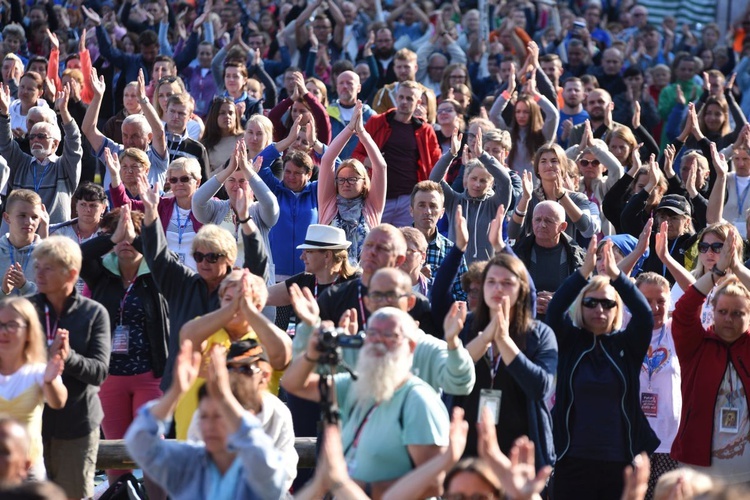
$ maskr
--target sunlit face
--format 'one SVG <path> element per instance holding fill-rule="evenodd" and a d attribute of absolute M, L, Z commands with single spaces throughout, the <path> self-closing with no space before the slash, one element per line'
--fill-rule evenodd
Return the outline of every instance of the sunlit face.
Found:
<path fill-rule="evenodd" d="M 123 146 L 126 148 L 132 147 L 146 151 L 146 150 L 151 139 L 151 134 L 146 134 L 140 124 L 136 123 L 123 123 L 121 129 L 123 142 Z"/>
<path fill-rule="evenodd" d="M 572 107 L 576 107 L 580 105 L 583 100 L 584 96 L 583 87 L 580 81 L 575 81 L 568 83 L 566 83 L 563 92 L 563 99 L 566 106 Z"/>
<path fill-rule="evenodd" d="M 417 243 L 407 240 L 407 247 L 406 258 L 400 266 L 401 269 L 408 274 L 418 273 L 422 268 L 426 261 L 426 248 L 420 248 Z"/>
<path fill-rule="evenodd" d="M 186 199 L 193 195 L 197 189 L 198 185 L 198 181 L 183 168 L 169 168 L 167 171 L 167 178 L 169 181 L 171 190 L 174 194 L 175 198 L 180 199 Z M 187 177 L 189 178 L 188 182 L 181 182 Z M 171 182 L 175 180 L 178 182 Z"/>
<path fill-rule="evenodd" d="M 737 175 L 741 177 L 745 177 L 750 176 L 750 152 L 744 149 L 736 149 L 733 154 L 732 159 L 733 166 Z"/>
<path fill-rule="evenodd" d="M 603 120 L 606 110 L 609 106 L 611 101 L 608 96 L 601 91 L 595 90 L 588 95 L 587 102 L 587 110 L 592 120 Z"/>
<path fill-rule="evenodd" d="M 551 150 L 540 155 L 538 166 L 538 174 L 541 180 L 553 180 L 557 178 L 560 173 L 562 168 L 558 156 Z"/>
<path fill-rule="evenodd" d="M 303 117 L 301 123 L 304 124 L 312 119 L 312 115 L 310 111 L 304 103 L 300 102 L 294 102 L 291 107 L 290 114 L 292 121 L 296 120 L 298 116 L 302 115 Z"/>
<path fill-rule="evenodd" d="M 249 184 L 243 173 L 239 170 L 235 170 L 227 179 L 224 184 L 226 191 L 232 195 L 236 195 L 238 189 L 243 189 L 244 192 L 250 189 Z"/>
<path fill-rule="evenodd" d="M 722 109 L 718 104 L 711 103 L 706 106 L 703 112 L 704 121 L 707 129 L 711 132 L 720 132 L 725 122 L 726 118 Z"/>
<path fill-rule="evenodd" d="M 123 96 L 123 104 L 125 108 L 129 114 L 135 114 L 140 112 L 140 107 L 139 98 L 137 90 L 135 86 L 128 86 L 124 89 Z"/>
<path fill-rule="evenodd" d="M 247 82 L 246 89 L 248 96 L 254 99 L 261 99 L 263 96 L 263 89 L 261 85 L 256 79 L 250 78 Z"/>
<path fill-rule="evenodd" d="M 336 184 L 338 194 L 347 199 L 354 199 L 361 195 L 365 184 L 364 178 L 357 173 L 353 168 L 346 166 L 336 171 Z"/>
<path fill-rule="evenodd" d="M 311 250 L 307 249 L 302 251 L 300 258 L 305 266 L 305 272 L 313 274 L 323 271 L 327 268 L 326 256 L 329 251 L 325 250 Z"/>
<path fill-rule="evenodd" d="M 77 276 L 73 275 L 60 264 L 52 259 L 46 258 L 40 258 L 35 261 L 36 284 L 39 292 L 46 294 L 54 293 L 59 291 L 65 289 L 67 284 L 77 279 Z"/>
<path fill-rule="evenodd" d="M 295 192 L 300 192 L 307 184 L 312 174 L 303 168 L 298 166 L 291 162 L 286 162 L 283 171 L 283 184 L 289 189 Z"/>
<path fill-rule="evenodd" d="M 617 312 L 617 306 L 611 309 L 605 309 L 601 304 L 597 304 L 594 308 L 582 307 L 583 326 L 596 335 L 612 332 L 614 322 Z M 607 286 L 600 290 L 589 291 L 584 298 L 616 300 L 616 293 L 613 287 Z"/>
<path fill-rule="evenodd" d="M 378 269 L 386 267 L 396 267 L 397 259 L 393 242 L 391 236 L 384 231 L 378 230 L 373 230 L 367 236 L 363 244 L 360 256 L 360 266 L 364 272 L 373 275 Z"/>
<path fill-rule="evenodd" d="M 560 76 L 562 67 L 558 61 L 546 61 L 541 63 L 542 70 L 552 83 L 557 83 Z"/>
<path fill-rule="evenodd" d="M 453 105 L 449 103 L 441 103 L 437 109 L 437 123 L 441 125 L 446 125 L 454 123 L 457 117 L 457 113 Z"/>
<path fill-rule="evenodd" d="M 654 323 L 654 329 L 661 328 L 667 320 L 670 300 L 670 290 L 654 283 L 644 283 L 638 287 L 640 291 L 644 296 L 651 306 Z"/>
<path fill-rule="evenodd" d="M 301 129 L 297 135 L 297 137 L 295 141 L 290 148 L 291 150 L 304 152 L 309 153 L 312 149 L 314 145 L 313 142 L 311 142 L 305 129 Z"/>
<path fill-rule="evenodd" d="M 120 159 L 121 173 L 122 179 L 125 184 L 130 186 L 135 184 L 141 173 L 146 173 L 149 171 L 143 165 L 130 156 L 124 156 Z"/>
<path fill-rule="evenodd" d="M 548 242 L 557 241 L 560 235 L 565 230 L 565 220 L 558 215 L 550 206 L 542 205 L 535 208 L 532 219 L 532 230 L 537 240 Z"/>
<path fill-rule="evenodd" d="M 28 452 L 23 442 L 28 439 L 23 435 L 25 433 L 19 425 L 7 423 L 7 424 L 0 426 L 0 484 L 4 487 L 11 487 L 20 485 L 27 479 L 29 466 L 32 464 L 27 456 Z"/>
<path fill-rule="evenodd" d="M 176 81 L 171 83 L 165 83 L 159 86 L 157 95 L 159 104 L 162 110 L 166 110 L 167 104 L 168 99 L 173 95 L 182 93 L 182 90 L 180 86 Z"/>
<path fill-rule="evenodd" d="M 502 299 L 507 296 L 512 307 L 518 301 L 521 285 L 519 278 L 507 268 L 496 265 L 491 265 L 487 271 L 485 280 L 483 286 L 483 294 L 485 303 L 492 312 L 496 311 L 501 307 Z"/>
<path fill-rule="evenodd" d="M 477 166 L 466 173 L 464 177 L 464 184 L 469 196 L 473 198 L 480 198 L 486 195 L 493 186 L 494 184 L 494 179 L 490 173 L 485 168 Z"/>
<path fill-rule="evenodd" d="M 244 138 L 249 151 L 257 154 L 268 145 L 268 138 L 262 128 L 257 122 L 249 121 L 246 127 Z"/>
<path fill-rule="evenodd" d="M 631 147 L 629 143 L 617 136 L 613 136 L 610 140 L 609 146 L 608 147 L 610 151 L 616 158 L 620 163 L 624 165 L 629 164 L 630 160 Z"/>
<path fill-rule="evenodd" d="M 414 113 L 421 100 L 421 90 L 400 86 L 396 95 L 397 103 L 397 110 L 400 115 L 406 117 L 411 117 Z"/>
<path fill-rule="evenodd" d="M 211 47 L 204 45 L 200 45 L 198 51 L 197 58 L 201 68 L 210 68 L 210 65 L 213 58 L 213 51 Z"/>
<path fill-rule="evenodd" d="M 606 270 L 604 264 L 604 246 L 600 244 L 597 250 L 597 255 L 596 268 L 597 274 L 602 275 L 606 275 Z M 616 245 L 612 245 L 612 254 L 615 260 L 615 263 L 618 264 L 623 260 L 624 256 L 620 250 Z"/>
<path fill-rule="evenodd" d="M 36 83 L 32 78 L 27 76 L 22 78 L 19 83 L 18 93 L 18 97 L 26 107 L 30 107 L 36 105 L 38 100 L 42 94 L 42 90 L 38 87 Z"/>
<path fill-rule="evenodd" d="M 17 61 L 13 59 L 5 59 L 2 64 L 2 76 L 4 82 L 10 82 L 11 79 L 17 79 L 21 77 L 22 71 L 21 65 Z"/>
<path fill-rule="evenodd" d="M 221 279 L 226 275 L 231 264 L 226 256 L 221 256 L 217 262 L 212 264 L 206 259 L 199 263 L 196 263 L 196 269 L 201 278 L 208 282 L 214 282 Z M 203 245 L 198 245 L 194 251 L 204 254 L 215 252 L 216 251 Z"/>
<path fill-rule="evenodd" d="M 168 105 L 166 116 L 168 127 L 172 132 L 181 133 L 185 131 L 192 114 L 192 109 L 182 104 L 173 104 Z"/>
<path fill-rule="evenodd" d="M 715 332 L 723 341 L 732 342 L 738 339 L 747 332 L 750 325 L 750 300 L 744 297 L 722 294 L 718 296 L 714 310 L 714 324 Z"/>
<path fill-rule="evenodd" d="M 237 96 L 242 94 L 247 79 L 240 68 L 233 66 L 226 66 L 224 80 L 226 90 L 233 96 Z"/>
<path fill-rule="evenodd" d="M 221 105 L 217 119 L 217 125 L 222 131 L 226 131 L 233 130 L 236 126 L 237 115 L 236 114 L 236 105 L 232 103 L 226 102 Z"/>
<path fill-rule="evenodd" d="M 76 200 L 76 211 L 79 221 L 89 226 L 94 225 L 98 225 L 105 210 L 106 210 L 107 206 L 105 202 L 96 200 L 91 201 L 83 200 Z"/>
<path fill-rule="evenodd" d="M 172 76 L 173 69 L 170 63 L 166 61 L 159 61 L 154 64 L 152 72 L 152 79 L 157 82 L 163 78 L 168 76 Z"/>
<path fill-rule="evenodd" d="M 704 269 L 708 270 L 712 269 L 719 259 L 719 253 L 714 252 L 710 247 L 706 253 L 699 252 L 698 257 Z M 705 233 L 699 242 L 711 245 L 721 242 L 723 247 L 724 240 L 714 233 Z"/>
<path fill-rule="evenodd" d="M 42 160 L 50 156 L 57 148 L 59 141 L 53 137 L 52 132 L 53 125 L 45 122 L 37 123 L 30 129 L 29 138 L 30 151 L 33 156 L 39 160 Z"/>
<path fill-rule="evenodd" d="M 41 221 L 42 210 L 40 205 L 36 205 L 28 202 L 19 200 L 13 203 L 10 208 L 10 211 L 3 214 L 3 217 L 10 227 L 10 231 L 15 235 L 20 236 L 25 239 L 33 237 Z"/>
<path fill-rule="evenodd" d="M 403 286 L 395 279 L 391 273 L 378 273 L 373 276 L 370 282 L 367 294 L 363 300 L 368 311 L 373 312 L 383 307 L 395 307 L 403 311 L 408 312 L 408 303 L 411 290 Z"/>
<path fill-rule="evenodd" d="M 323 103 L 323 95 L 320 89 L 317 85 L 311 81 L 305 84 L 305 86 L 309 93 L 313 95 L 318 101 L 319 102 Z"/>
<path fill-rule="evenodd" d="M 692 156 L 683 156 L 680 166 L 680 177 L 685 185 L 687 185 L 690 174 L 696 168 L 695 186 L 698 190 L 702 189 L 707 180 L 709 172 L 708 169 L 702 166 L 696 157 Z"/>
<path fill-rule="evenodd" d="M 528 105 L 522 101 L 517 101 L 515 108 L 514 115 L 516 122 L 520 127 L 525 127 L 529 125 L 530 119 L 530 114 L 531 112 Z"/>
<path fill-rule="evenodd" d="M 338 75 L 336 87 L 339 99 L 343 104 L 350 105 L 356 101 L 358 93 L 361 89 L 359 77 L 356 72 L 346 71 Z"/>
<path fill-rule="evenodd" d="M 412 61 L 405 59 L 395 59 L 393 65 L 394 71 L 399 82 L 402 82 L 408 80 L 414 80 L 416 75 L 417 65 L 416 60 Z"/>
<path fill-rule="evenodd" d="M 501 143 L 493 141 L 486 141 L 484 144 L 484 150 L 494 158 L 502 165 L 505 165 L 505 161 L 507 157 L 508 151 L 503 147 Z"/>
<path fill-rule="evenodd" d="M 410 210 L 414 222 L 414 226 L 424 232 L 426 231 L 430 233 L 436 228 L 437 221 L 441 218 L 444 213 L 444 204 L 442 196 L 436 191 L 416 191 Z"/>
<path fill-rule="evenodd" d="M 602 173 L 602 166 L 599 161 L 592 153 L 586 153 L 580 157 L 577 163 L 581 174 L 584 179 L 590 181 L 600 177 Z"/>

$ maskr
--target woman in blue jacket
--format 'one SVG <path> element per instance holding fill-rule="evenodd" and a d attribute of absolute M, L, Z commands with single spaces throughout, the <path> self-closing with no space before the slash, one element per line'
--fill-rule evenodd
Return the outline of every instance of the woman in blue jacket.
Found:
<path fill-rule="evenodd" d="M 467 422 L 477 422 L 482 407 L 488 405 L 495 419 L 498 443 L 503 453 L 509 453 L 516 439 L 525 435 L 535 444 L 537 468 L 553 464 L 555 459 L 551 417 L 545 401 L 553 392 L 558 353 L 554 332 L 544 323 L 534 320 L 535 293 L 533 283 L 524 265 L 504 243 L 500 233 L 504 212 L 501 206 L 490 226 L 490 242 L 496 253 L 482 272 L 482 286 L 476 308 L 467 315 L 464 303 L 460 302 L 436 309 L 435 304 L 448 304 L 452 302 L 450 287 L 457 273 L 460 256 L 468 246 L 468 234 L 467 221 L 458 209 L 456 215 L 456 244 L 451 250 L 438 271 L 433 290 L 433 314 L 449 310 L 444 321 L 445 334 L 460 328 L 460 336 L 475 363 L 476 381 L 472 392 L 468 396 L 453 397 L 453 404 L 464 408 Z M 477 456 L 475 426 L 470 426 L 465 455 Z"/>
<path fill-rule="evenodd" d="M 557 375 L 556 403 L 553 412 L 555 450 L 558 454 L 552 487 L 553 496 L 557 500 L 582 498 L 599 499 L 620 498 L 623 486 L 623 470 L 641 451 L 652 453 L 660 443 L 642 411 L 640 396 L 639 372 L 650 343 L 653 326 L 653 318 L 649 304 L 635 286 L 616 266 L 611 241 L 604 243 L 604 274 L 589 279 L 596 266 L 597 241 L 595 236 L 591 241 L 583 266 L 569 277 L 556 292 L 547 309 L 547 322 L 556 333 L 560 354 Z M 631 318 L 626 328 L 622 329 L 624 307 L 628 308 Z M 572 317 L 565 314 L 573 303 Z"/>

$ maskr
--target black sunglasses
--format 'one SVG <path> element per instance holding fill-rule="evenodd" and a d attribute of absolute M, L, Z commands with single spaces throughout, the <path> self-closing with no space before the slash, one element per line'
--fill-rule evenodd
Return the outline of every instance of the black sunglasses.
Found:
<path fill-rule="evenodd" d="M 179 183 L 186 184 L 190 182 L 193 178 L 189 176 L 183 176 L 179 177 L 172 177 L 168 178 L 169 184 L 175 184 Z"/>
<path fill-rule="evenodd" d="M 205 259 L 208 263 L 213 264 L 217 263 L 220 258 L 226 255 L 222 253 L 217 253 L 211 252 L 205 254 L 197 251 L 192 254 L 194 259 L 197 263 L 201 263 Z"/>
<path fill-rule="evenodd" d="M 588 167 L 589 165 L 590 164 L 595 167 L 600 165 L 600 161 L 596 159 L 592 160 L 582 159 L 578 159 L 579 163 L 584 167 Z"/>
<path fill-rule="evenodd" d="M 723 247 L 724 243 L 722 242 L 715 242 L 710 244 L 708 243 L 702 242 L 698 244 L 698 249 L 700 253 L 707 253 L 710 249 L 713 253 L 718 254 L 720 253 Z"/>
<path fill-rule="evenodd" d="M 597 307 L 597 305 L 601 305 L 603 309 L 608 310 L 613 308 L 617 306 L 617 301 L 610 299 L 602 299 L 591 297 L 587 297 L 583 299 L 582 304 L 585 308 L 593 309 Z"/>
<path fill-rule="evenodd" d="M 260 373 L 261 369 L 255 365 L 248 365 L 244 364 L 242 365 L 238 365 L 228 364 L 226 369 L 230 372 L 240 373 L 244 375 L 251 376 Z"/>

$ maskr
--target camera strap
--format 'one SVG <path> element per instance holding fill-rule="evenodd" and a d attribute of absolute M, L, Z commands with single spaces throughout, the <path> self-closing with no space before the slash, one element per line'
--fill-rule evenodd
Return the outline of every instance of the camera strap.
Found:
<path fill-rule="evenodd" d="M 378 404 L 374 404 L 368 411 L 356 430 L 354 437 L 352 441 L 344 450 L 344 456 L 346 456 L 350 449 L 357 444 L 361 433 L 364 427 L 373 411 L 377 408 Z"/>

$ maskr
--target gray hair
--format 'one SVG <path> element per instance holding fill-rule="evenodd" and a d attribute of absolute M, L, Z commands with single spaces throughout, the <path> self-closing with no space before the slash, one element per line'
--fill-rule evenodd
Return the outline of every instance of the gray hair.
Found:
<path fill-rule="evenodd" d="M 382 307 L 374 312 L 370 317 L 368 321 L 368 327 L 371 322 L 378 320 L 392 320 L 398 323 L 401 327 L 402 332 L 410 341 L 417 341 L 418 337 L 418 326 L 415 321 L 408 313 L 394 307 Z"/>
<path fill-rule="evenodd" d="M 122 125 L 123 127 L 132 123 L 138 124 L 146 135 L 152 133 L 152 129 L 150 125 L 144 115 L 140 114 L 130 114 L 123 120 Z"/>

